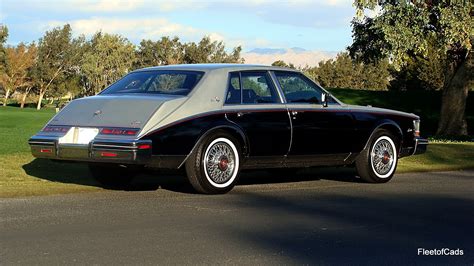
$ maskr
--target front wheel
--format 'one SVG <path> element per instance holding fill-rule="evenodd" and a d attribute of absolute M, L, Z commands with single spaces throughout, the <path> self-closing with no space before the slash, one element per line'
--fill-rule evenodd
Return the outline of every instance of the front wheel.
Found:
<path fill-rule="evenodd" d="M 370 141 L 370 146 L 363 151 L 356 160 L 356 167 L 360 177 L 363 180 L 370 183 L 384 183 L 389 181 L 394 176 L 398 161 L 397 144 L 396 146 L 397 140 L 392 133 L 386 130 L 378 130 L 373 136 Z"/>
<path fill-rule="evenodd" d="M 232 189 L 236 183 L 239 171 L 240 161 L 240 148 L 237 141 L 230 135 L 224 132 L 218 132 L 205 138 L 196 148 L 186 162 L 185 166 L 189 182 L 197 192 L 208 194 L 221 194 L 226 193 Z"/>

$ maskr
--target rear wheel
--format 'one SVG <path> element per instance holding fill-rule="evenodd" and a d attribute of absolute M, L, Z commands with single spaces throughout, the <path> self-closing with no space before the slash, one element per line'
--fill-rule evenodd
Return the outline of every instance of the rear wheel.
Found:
<path fill-rule="evenodd" d="M 370 141 L 370 146 L 360 154 L 356 161 L 356 167 L 360 177 L 363 180 L 370 183 L 384 183 L 390 181 L 394 174 L 398 163 L 397 138 L 390 132 L 386 130 L 378 130 L 373 136 Z"/>
<path fill-rule="evenodd" d="M 106 188 L 117 189 L 123 189 L 128 187 L 133 179 L 136 173 L 136 169 L 132 169 L 128 167 L 117 164 L 99 163 L 89 163 L 89 169 L 93 177 L 101 184 Z"/>
<path fill-rule="evenodd" d="M 240 161 L 240 148 L 238 142 L 230 135 L 225 132 L 217 132 L 205 138 L 196 148 L 186 162 L 185 166 L 188 179 L 194 189 L 198 192 L 206 194 L 221 194 L 226 193 L 232 189 L 236 183 L 239 171 Z"/>

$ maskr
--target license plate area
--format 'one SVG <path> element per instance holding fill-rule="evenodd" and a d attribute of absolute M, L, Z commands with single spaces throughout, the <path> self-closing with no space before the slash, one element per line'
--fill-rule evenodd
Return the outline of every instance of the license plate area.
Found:
<path fill-rule="evenodd" d="M 69 130 L 63 137 L 59 138 L 58 143 L 61 144 L 70 144 L 87 145 L 97 136 L 99 132 L 99 128 L 87 128 L 75 127 L 71 127 Z"/>

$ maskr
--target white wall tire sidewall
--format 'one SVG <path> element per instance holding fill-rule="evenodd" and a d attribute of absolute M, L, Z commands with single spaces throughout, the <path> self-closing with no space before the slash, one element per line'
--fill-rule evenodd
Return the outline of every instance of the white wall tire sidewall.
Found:
<path fill-rule="evenodd" d="M 398 154 L 396 148 L 396 146 L 391 138 L 385 135 L 378 137 L 376 141 L 373 144 L 370 151 L 369 156 L 369 161 L 372 171 L 378 178 L 383 179 L 388 178 L 392 175 L 395 170 L 396 166 L 398 162 Z M 386 174 L 382 175 L 379 174 L 375 169 L 373 163 L 372 153 L 373 153 L 375 146 L 375 144 L 382 140 L 387 140 L 390 144 L 393 150 L 394 156 L 393 154 L 394 160 L 393 162 L 390 169 Z"/>
<path fill-rule="evenodd" d="M 213 187 L 218 188 L 225 188 L 232 184 L 236 178 L 238 173 L 239 167 L 239 154 L 237 149 L 233 142 L 226 138 L 222 137 L 221 137 L 212 141 L 206 148 L 203 159 L 202 160 L 202 164 L 204 168 L 204 173 L 207 180 Z M 227 182 L 220 184 L 216 183 L 209 177 L 207 169 L 206 159 L 208 155 L 210 149 L 216 142 L 223 142 L 229 145 L 234 153 L 235 161 L 234 171 L 231 177 Z"/>

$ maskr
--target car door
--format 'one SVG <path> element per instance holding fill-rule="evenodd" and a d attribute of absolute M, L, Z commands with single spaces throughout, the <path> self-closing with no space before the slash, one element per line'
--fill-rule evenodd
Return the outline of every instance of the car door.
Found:
<path fill-rule="evenodd" d="M 324 91 L 316 84 L 299 72 L 281 71 L 274 71 L 274 75 L 283 94 L 290 114 L 292 126 L 292 140 L 290 150 L 288 156 L 288 162 L 294 161 L 307 160 L 312 161 L 317 164 L 316 158 L 322 164 L 338 163 L 343 161 L 351 152 L 352 139 L 355 132 L 354 120 L 349 108 L 342 105 L 330 97 L 328 102 L 328 106 L 324 107 L 321 102 L 321 96 Z"/>
<path fill-rule="evenodd" d="M 249 163 L 268 164 L 277 164 L 282 162 L 284 157 L 288 152 L 290 144 L 291 134 L 290 118 L 286 106 L 276 88 L 268 71 L 244 71 L 230 73 L 227 96 L 224 108 L 228 119 L 236 124 L 243 129 L 248 139 L 249 157 Z"/>

